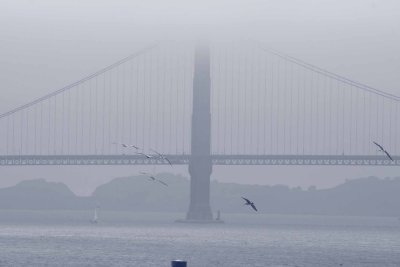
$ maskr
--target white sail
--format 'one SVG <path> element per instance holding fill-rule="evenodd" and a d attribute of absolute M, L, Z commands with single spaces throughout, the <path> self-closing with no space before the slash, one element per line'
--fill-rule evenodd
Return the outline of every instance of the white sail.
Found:
<path fill-rule="evenodd" d="M 96 221 L 98 220 L 97 209 L 97 207 L 94 212 L 94 216 L 93 220 Z"/>
<path fill-rule="evenodd" d="M 92 220 L 90 221 L 93 223 L 97 223 L 98 221 L 97 206 L 94 211 L 94 216 Z"/>

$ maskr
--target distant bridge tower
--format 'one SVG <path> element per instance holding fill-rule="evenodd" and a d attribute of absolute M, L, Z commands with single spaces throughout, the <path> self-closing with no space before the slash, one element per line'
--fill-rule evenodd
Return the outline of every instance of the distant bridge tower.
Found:
<path fill-rule="evenodd" d="M 190 192 L 190 204 L 186 219 L 189 220 L 201 220 L 208 221 L 213 219 L 210 204 L 210 178 L 212 171 L 211 146 L 211 124 L 210 101 L 210 89 L 211 85 L 210 72 L 210 51 L 208 45 L 203 43 L 196 46 L 195 53 L 193 88 L 193 106 L 191 136 L 191 155 L 189 163 L 189 172 L 191 177 Z"/>

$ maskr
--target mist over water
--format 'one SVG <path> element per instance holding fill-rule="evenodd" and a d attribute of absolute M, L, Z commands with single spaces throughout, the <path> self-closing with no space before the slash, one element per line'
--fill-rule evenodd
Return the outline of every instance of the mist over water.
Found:
<path fill-rule="evenodd" d="M 282 1 L 198 0 L 100 1 L 0 0 L 0 156 L 62 155 L 127 156 L 157 152 L 185 157 L 191 154 L 192 100 L 195 44 L 207 41 L 211 48 L 211 154 L 216 155 L 272 155 L 375 156 L 384 155 L 372 141 L 380 143 L 397 159 L 400 149 L 400 131 L 398 71 L 400 67 L 400 2 L 393 0 L 310 0 Z M 212 216 L 221 211 L 224 224 L 177 224 L 175 220 L 184 219 L 190 198 L 188 165 L 161 165 L 110 165 L 0 166 L 0 266 L 170 266 L 170 261 L 179 258 L 188 261 L 189 267 L 220 266 L 400 266 L 400 211 L 397 166 L 328 166 L 264 165 L 235 166 L 213 165 L 211 177 Z M 156 48 L 74 86 L 64 92 L 7 116 L 1 115 L 75 82 L 155 43 Z M 244 205 L 242 196 L 251 199 L 258 208 L 258 212 Z M 123 148 L 122 143 L 140 146 L 138 150 Z"/>

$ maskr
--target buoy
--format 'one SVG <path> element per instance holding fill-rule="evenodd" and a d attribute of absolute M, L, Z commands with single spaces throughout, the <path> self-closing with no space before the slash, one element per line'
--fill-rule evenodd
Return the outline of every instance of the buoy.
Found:
<path fill-rule="evenodd" d="M 171 262 L 171 267 L 187 267 L 187 262 L 185 261 L 179 260 L 175 260 Z"/>

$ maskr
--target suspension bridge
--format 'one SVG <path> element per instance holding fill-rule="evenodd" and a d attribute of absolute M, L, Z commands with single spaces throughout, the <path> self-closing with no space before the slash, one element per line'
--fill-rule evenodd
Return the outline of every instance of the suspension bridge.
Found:
<path fill-rule="evenodd" d="M 213 43 L 194 46 L 167 42 L 150 46 L 74 83 L 0 115 L 0 166 L 43 165 L 144 165 L 169 164 L 164 158 L 148 158 L 136 153 L 151 153 L 152 149 L 162 153 L 174 164 L 188 164 L 191 177 L 191 202 L 187 219 L 212 219 L 209 201 L 209 181 L 213 165 L 349 165 L 400 166 L 399 113 L 399 97 L 357 82 L 282 53 L 257 42 Z M 393 156 L 393 162 L 377 150 L 372 141 L 380 142 Z M 139 149 L 125 148 L 115 143 L 135 144 Z"/>

